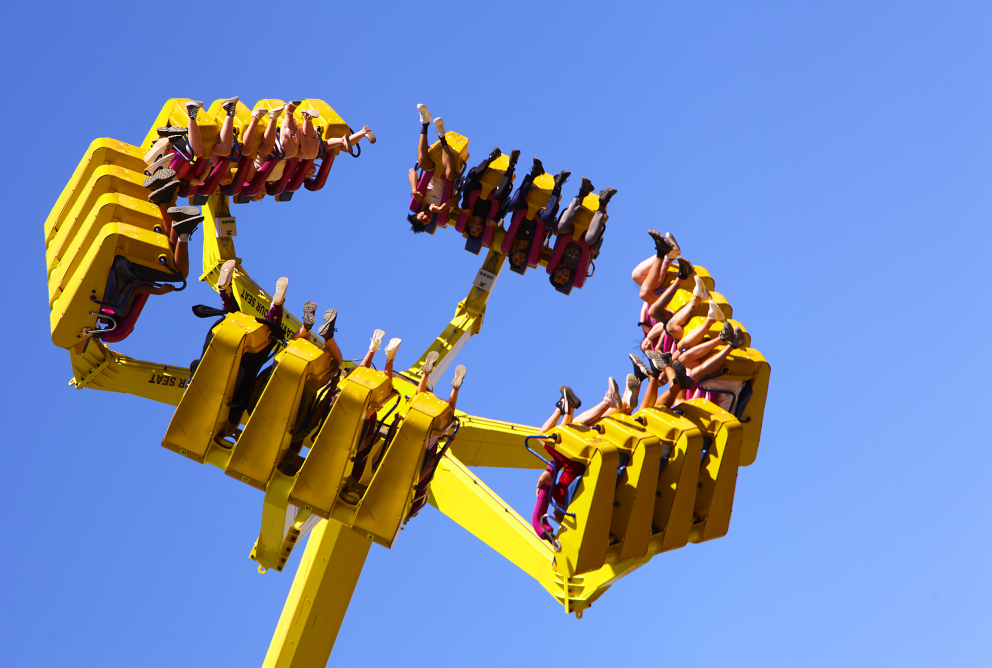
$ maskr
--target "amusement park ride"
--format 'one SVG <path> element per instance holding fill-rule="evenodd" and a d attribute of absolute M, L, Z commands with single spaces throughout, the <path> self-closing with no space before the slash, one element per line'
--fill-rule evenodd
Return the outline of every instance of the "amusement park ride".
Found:
<path fill-rule="evenodd" d="M 395 375 L 391 384 L 383 372 L 343 362 L 339 383 L 336 364 L 316 334 L 287 342 L 261 321 L 273 299 L 252 280 L 235 252 L 236 225 L 228 201 L 246 202 L 262 191 L 285 203 L 300 189 L 320 191 L 340 149 L 329 150 L 316 160 L 286 159 L 279 180 L 266 179 L 279 159 L 270 157 L 250 182 L 243 177 L 246 159 L 235 152 L 214 164 L 183 152 L 181 142 L 166 157 L 174 171 L 198 175 L 199 185 L 184 184 L 179 194 L 202 206 L 203 272 L 199 279 L 217 290 L 221 265 L 235 259 L 234 294 L 241 309 L 218 320 L 194 374 L 184 367 L 132 359 L 107 348 L 130 333 L 149 295 L 131 293 L 132 285 L 186 284 L 176 264 L 158 207 L 148 202 L 146 151 L 159 138 L 158 127 L 188 127 L 185 100 L 169 100 L 139 147 L 106 138 L 92 142 L 45 222 L 52 341 L 70 353 L 74 387 L 126 393 L 177 406 L 161 445 L 199 464 L 209 464 L 264 493 L 259 533 L 250 555 L 261 572 L 283 569 L 293 549 L 309 534 L 309 540 L 263 665 L 305 667 L 325 665 L 372 543 L 390 547 L 426 500 L 536 580 L 569 612 L 579 616 L 613 584 L 663 552 L 727 534 L 739 468 L 756 461 L 770 370 L 762 355 L 751 347 L 734 351 L 727 359 L 719 380 L 738 382 L 727 412 L 704 398 L 607 417 L 592 426 L 567 424 L 541 434 L 537 428 L 469 415 L 417 387 L 428 353 L 440 354 L 428 383 L 439 379 L 471 336 L 480 332 L 489 297 L 516 239 L 528 238 L 526 263 L 515 262 L 513 271 L 558 265 L 569 242 L 580 246 L 571 284 L 560 292 L 583 287 L 591 254 L 581 239 L 598 204 L 595 193 L 586 197 L 572 236 L 562 235 L 552 247 L 537 212 L 547 204 L 553 180 L 547 174 L 535 178 L 525 210 L 514 213 L 507 226 L 489 226 L 477 244 L 465 233 L 465 214 L 456 210 L 434 218 L 426 232 L 449 226 L 466 235 L 468 251 L 489 249 L 467 297 L 458 304 L 453 319 L 411 368 Z M 553 542 L 540 538 L 529 522 L 486 486 L 470 467 L 545 468 L 539 444 L 584 467 L 584 472 L 567 490 L 565 506 L 547 515 L 556 524 Z M 255 406 L 234 429 L 226 429 L 232 398 L 242 384 L 248 357 L 273 360 L 274 369 Z M 325 102 L 307 99 L 293 113 L 317 109 L 323 140 L 346 136 L 351 129 Z M 223 117 L 218 100 L 198 118 L 208 159 Z M 310 432 L 297 434 L 300 414 L 319 405 L 327 412 Z M 482 181 L 481 198 L 488 198 L 507 166 L 496 160 Z M 252 112 L 239 102 L 233 121 L 240 137 Z M 466 159 L 468 139 L 448 131 L 447 142 Z M 285 333 L 297 332 L 302 322 L 286 311 L 281 324 Z M 130 286 L 120 284 L 121 262 L 137 277 Z M 713 293 L 729 319 L 733 311 L 722 296 Z M 274 108 L 283 102 L 263 99 L 255 108 Z M 704 305 L 685 329 L 703 323 Z M 303 436 L 305 445 L 297 455 L 289 445 Z M 699 266 L 697 272 L 713 290 L 713 279 Z M 440 165 L 440 145 L 436 142 L 430 150 Z M 224 172 L 236 176 L 222 185 Z"/>

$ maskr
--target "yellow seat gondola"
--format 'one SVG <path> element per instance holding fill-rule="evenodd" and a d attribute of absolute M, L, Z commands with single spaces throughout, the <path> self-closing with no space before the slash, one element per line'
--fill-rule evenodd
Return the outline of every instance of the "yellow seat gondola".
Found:
<path fill-rule="evenodd" d="M 348 466 L 356 454 L 370 407 L 376 411 L 381 408 L 391 394 L 391 383 L 384 373 L 360 367 L 353 370 L 341 383 L 340 392 L 322 425 L 298 474 L 294 485 L 289 495 L 290 502 L 325 519 L 330 517 L 332 509 L 349 473 Z"/>
<path fill-rule="evenodd" d="M 264 492 L 276 466 L 289 452 L 297 417 L 305 404 L 304 397 L 311 401 L 317 390 L 325 384 L 332 373 L 334 363 L 330 353 L 303 338 L 293 341 L 276 356 L 272 373 L 236 444 L 225 473 Z"/>
<path fill-rule="evenodd" d="M 230 313 L 214 328 L 212 337 L 174 414 L 162 443 L 164 447 L 200 463 L 217 458 L 216 464 L 224 469 L 231 454 L 231 444 L 222 440 L 230 431 L 230 412 L 238 389 L 246 393 L 245 383 L 251 383 L 258 370 L 254 364 L 249 378 L 245 377 L 243 362 L 245 355 L 264 357 L 273 344 L 272 332 L 268 326 L 243 313 Z"/>
<path fill-rule="evenodd" d="M 116 307 L 124 313 L 134 297 L 132 290 L 136 283 L 124 284 L 110 280 L 111 274 L 117 271 L 119 263 L 124 263 L 128 272 L 146 282 L 183 281 L 173 259 L 173 251 L 165 235 L 123 223 L 109 223 L 103 225 L 72 275 L 53 302 L 50 323 L 53 342 L 59 347 L 70 348 L 101 329 L 99 324 L 107 319 L 102 313 L 104 305 Z"/>

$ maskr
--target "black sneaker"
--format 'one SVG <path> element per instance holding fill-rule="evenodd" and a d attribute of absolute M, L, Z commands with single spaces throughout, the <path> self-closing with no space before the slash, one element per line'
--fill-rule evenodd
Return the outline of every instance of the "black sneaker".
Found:
<path fill-rule="evenodd" d="M 664 258 L 673 248 L 665 236 L 653 229 L 649 229 L 648 233 L 654 241 L 656 249 L 656 254 L 658 258 Z"/>
<path fill-rule="evenodd" d="M 573 410 L 581 407 L 581 401 L 570 387 L 566 385 L 562 385 L 559 389 L 562 395 L 562 402 L 566 409 L 562 413 L 567 413 L 569 408 Z"/>
<path fill-rule="evenodd" d="M 167 204 L 172 202 L 175 198 L 181 185 L 179 181 L 174 180 L 153 191 L 149 196 L 149 201 L 155 204 Z M 170 170 L 161 170 L 157 173 L 164 171 L 172 171 Z"/>
<path fill-rule="evenodd" d="M 168 168 L 164 168 L 158 170 L 152 175 L 143 180 L 143 187 L 149 190 L 154 191 L 171 181 L 175 178 L 176 174 L 175 170 Z"/>
<path fill-rule="evenodd" d="M 324 324 L 319 328 L 318 333 L 323 338 L 328 339 L 332 338 L 335 331 L 335 326 L 337 314 L 337 310 L 333 308 L 327 310 L 324 315 Z"/>
<path fill-rule="evenodd" d="M 719 335 L 720 340 L 730 344 L 733 348 L 735 345 L 735 334 L 733 325 L 726 320 Z"/>
<path fill-rule="evenodd" d="M 645 364 L 641 358 L 633 354 L 628 354 L 634 368 L 634 374 L 638 381 L 642 381 L 649 377 L 658 378 L 658 371 L 653 369 L 650 365 Z"/>
<path fill-rule="evenodd" d="M 303 327 L 308 331 L 310 331 L 315 323 L 315 314 L 317 307 L 317 303 L 308 300 L 304 305 Z"/>
<path fill-rule="evenodd" d="M 227 312 L 222 309 L 217 309 L 217 308 L 204 305 L 196 305 L 192 307 L 192 311 L 195 316 L 199 318 L 209 318 L 222 316 L 226 316 Z"/>
<path fill-rule="evenodd" d="M 578 196 L 580 201 L 594 190 L 594 187 L 592 183 L 588 178 L 583 176 L 581 179 L 581 183 L 579 192 Z"/>
<path fill-rule="evenodd" d="M 680 388 L 685 390 L 694 388 L 694 383 L 692 379 L 688 377 L 685 367 L 680 361 L 677 360 L 672 362 L 671 366 L 675 373 L 675 382 Z"/>
<path fill-rule="evenodd" d="M 502 153 L 498 146 L 493 149 L 488 158 L 489 161 L 493 161 L 500 157 Z"/>
<path fill-rule="evenodd" d="M 567 171 L 563 170 L 554 177 L 554 183 L 556 187 L 561 188 L 567 180 L 571 173 Z"/>
<path fill-rule="evenodd" d="M 681 257 L 677 260 L 679 264 L 678 269 L 678 278 L 681 280 L 685 280 L 696 274 L 694 267 L 685 258 Z"/>
<path fill-rule="evenodd" d="M 520 154 L 520 150 L 513 150 L 510 155 L 509 162 L 509 168 L 513 168 L 517 162 Z"/>
<path fill-rule="evenodd" d="M 542 162 L 538 158 L 534 157 L 533 160 L 533 165 L 530 174 L 533 178 L 541 175 L 545 173 Z"/>
<path fill-rule="evenodd" d="M 618 190 L 611 188 L 607 188 L 600 191 L 599 195 L 600 201 L 600 209 L 605 208 L 612 196 L 616 194 Z"/>
<path fill-rule="evenodd" d="M 180 235 L 191 235 L 197 228 L 199 224 L 203 222 L 203 215 L 187 218 L 180 222 L 174 222 L 172 227 L 175 232 Z"/>
<path fill-rule="evenodd" d="M 158 137 L 177 137 L 175 136 L 185 137 L 188 133 L 188 128 L 180 126 L 168 126 L 157 128 Z"/>
<path fill-rule="evenodd" d="M 170 207 L 167 211 L 174 224 L 180 223 L 191 218 L 199 216 L 202 220 L 202 213 L 200 207 L 185 206 L 181 207 Z"/>
<path fill-rule="evenodd" d="M 746 343 L 745 334 L 740 327 L 736 327 L 734 331 L 735 336 L 734 339 L 734 348 L 738 348 L 737 349 L 746 347 Z"/>
<path fill-rule="evenodd" d="M 221 105 L 227 116 L 232 117 L 236 115 L 237 106 L 239 98 L 235 97 L 230 99 L 226 101 Z"/>

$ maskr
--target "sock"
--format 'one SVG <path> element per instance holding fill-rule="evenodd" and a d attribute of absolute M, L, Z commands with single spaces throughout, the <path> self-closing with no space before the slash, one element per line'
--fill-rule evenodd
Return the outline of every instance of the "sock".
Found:
<path fill-rule="evenodd" d="M 422 129 L 421 134 L 425 135 L 428 133 L 428 129 L 429 123 L 423 123 L 422 125 Z"/>
<path fill-rule="evenodd" d="M 189 235 L 188 233 L 186 234 L 181 234 L 179 237 L 179 242 L 182 243 L 187 243 L 188 241 Z"/>
<path fill-rule="evenodd" d="M 443 147 L 447 147 L 447 142 L 445 137 L 444 136 L 440 136 L 439 139 L 440 142 Z"/>

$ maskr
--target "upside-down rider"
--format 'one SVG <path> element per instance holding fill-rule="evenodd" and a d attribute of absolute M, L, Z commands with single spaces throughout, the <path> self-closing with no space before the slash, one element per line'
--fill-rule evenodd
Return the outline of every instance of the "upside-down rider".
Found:
<path fill-rule="evenodd" d="M 440 171 L 429 155 L 429 144 L 427 138 L 428 127 L 431 123 L 432 116 L 425 104 L 417 104 L 422 126 L 417 152 L 417 164 L 409 170 L 409 181 L 415 204 L 415 211 L 406 217 L 413 232 L 418 233 L 424 232 L 434 217 L 439 213 L 450 210 L 457 202 L 458 198 L 454 188 L 454 184 L 462 168 L 460 155 L 447 144 L 443 119 L 440 117 L 432 118 L 442 149 L 442 163 Z M 427 186 L 425 194 L 418 191 L 417 167 L 426 172 L 433 172 L 433 176 Z M 445 201 L 444 197 L 446 189 L 451 193 Z"/>

